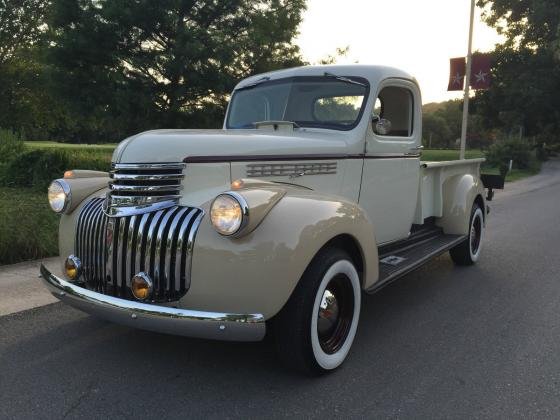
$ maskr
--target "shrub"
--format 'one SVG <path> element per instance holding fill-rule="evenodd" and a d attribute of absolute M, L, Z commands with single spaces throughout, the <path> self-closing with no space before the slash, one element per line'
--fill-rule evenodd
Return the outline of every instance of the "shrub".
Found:
<path fill-rule="evenodd" d="M 58 226 L 59 216 L 52 211 L 48 205 L 46 192 L 15 188 L 0 188 L 0 239 L 0 265 L 14 263 L 21 261 L 57 255 L 58 251 Z"/>
<path fill-rule="evenodd" d="M 513 167 L 517 169 L 536 170 L 539 165 L 535 156 L 535 153 L 531 150 L 531 146 L 526 142 L 518 140 L 506 140 L 508 141 L 499 142 L 494 144 L 489 148 L 486 156 L 488 165 L 491 166 L 497 167 L 503 176 L 507 172 L 510 160 L 513 160 Z"/>
<path fill-rule="evenodd" d="M 0 129 L 0 180 L 4 179 L 7 169 L 9 162 L 24 152 L 24 144 L 20 136 L 10 130 Z"/>
<path fill-rule="evenodd" d="M 33 187 L 43 189 L 47 187 L 52 180 L 63 176 L 64 171 L 71 169 L 83 169 L 108 171 L 110 164 L 110 156 L 106 153 L 94 151 L 68 151 L 63 149 L 51 148 L 45 148 L 26 151 L 15 156 L 6 164 L 4 169 L 0 175 L 0 185 L 7 187 Z"/>
<path fill-rule="evenodd" d="M 62 177 L 64 171 L 68 169 L 69 165 L 69 159 L 67 154 L 60 150 L 52 149 L 46 150 L 34 150 L 25 152 L 12 159 L 7 165 L 4 172 L 2 182 L 3 186 L 12 187 L 29 187 L 46 188 L 53 179 Z"/>

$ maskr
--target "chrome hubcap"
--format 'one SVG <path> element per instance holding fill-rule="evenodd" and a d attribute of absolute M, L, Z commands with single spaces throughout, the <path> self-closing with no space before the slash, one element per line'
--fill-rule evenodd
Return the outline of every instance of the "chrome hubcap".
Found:
<path fill-rule="evenodd" d="M 351 282 L 345 275 L 338 275 L 329 282 L 322 296 L 317 316 L 317 332 L 320 346 L 325 353 L 330 354 L 336 353 L 343 345 L 346 340 L 352 322 L 354 310 L 354 294 Z"/>
<path fill-rule="evenodd" d="M 323 295 L 319 309 L 318 320 L 318 331 L 320 335 L 325 335 L 332 331 L 335 327 L 338 320 L 339 312 L 338 304 L 337 300 L 335 296 L 331 291 L 327 289 L 323 294 Z"/>

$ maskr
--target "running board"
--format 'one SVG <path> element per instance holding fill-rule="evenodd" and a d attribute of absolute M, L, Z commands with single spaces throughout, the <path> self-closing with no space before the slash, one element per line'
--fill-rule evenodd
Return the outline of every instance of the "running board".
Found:
<path fill-rule="evenodd" d="M 445 252 L 467 239 L 467 235 L 451 235 L 438 232 L 433 232 L 431 237 L 427 239 L 418 241 L 403 241 L 400 247 L 396 249 L 393 246 L 387 249 L 389 247 L 380 248 L 379 263 L 379 280 L 370 288 L 365 291 L 368 293 L 374 293 L 402 276 L 419 267 L 433 258 Z"/>

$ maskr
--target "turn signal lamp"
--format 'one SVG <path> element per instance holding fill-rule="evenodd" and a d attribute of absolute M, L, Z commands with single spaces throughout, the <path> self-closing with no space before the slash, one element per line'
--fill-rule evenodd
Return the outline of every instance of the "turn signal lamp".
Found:
<path fill-rule="evenodd" d="M 65 261 L 64 267 L 65 269 L 65 273 L 68 279 L 74 281 L 78 279 L 81 273 L 81 262 L 79 258 L 71 254 Z"/>
<path fill-rule="evenodd" d="M 133 277 L 131 281 L 131 289 L 132 293 L 136 299 L 143 301 L 147 299 L 151 296 L 153 289 L 153 284 L 149 276 L 145 272 L 140 272 Z"/>

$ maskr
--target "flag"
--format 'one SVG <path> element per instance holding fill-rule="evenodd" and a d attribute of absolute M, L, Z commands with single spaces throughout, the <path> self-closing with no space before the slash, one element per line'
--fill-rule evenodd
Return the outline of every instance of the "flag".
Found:
<path fill-rule="evenodd" d="M 472 62 L 470 84 L 472 88 L 476 90 L 489 89 L 491 82 L 491 54 L 474 54 L 472 57 Z"/>
<path fill-rule="evenodd" d="M 466 65 L 464 56 L 459 58 L 454 58 L 450 59 L 450 74 L 448 87 L 448 91 L 459 91 L 463 90 L 464 86 L 464 82 L 466 70 Z"/>

